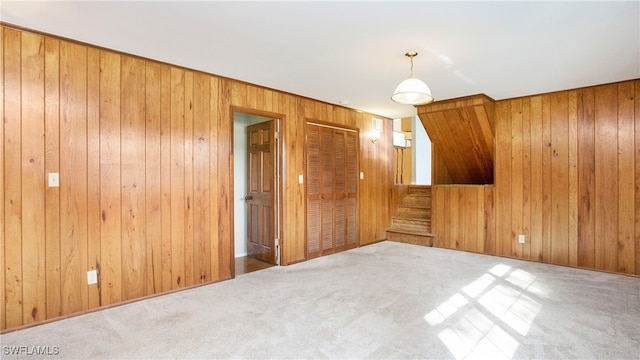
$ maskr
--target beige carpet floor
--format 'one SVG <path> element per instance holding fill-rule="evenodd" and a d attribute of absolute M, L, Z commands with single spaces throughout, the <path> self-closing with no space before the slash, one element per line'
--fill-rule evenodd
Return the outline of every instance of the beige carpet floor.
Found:
<path fill-rule="evenodd" d="M 640 359 L 640 278 L 390 242 L 383 242 L 285 267 L 276 267 L 239 276 L 235 279 L 150 299 L 2 335 L 2 359 L 35 358 L 66 359 L 260 358 L 331 359 Z M 34 356 L 33 352 L 48 350 L 50 356 Z"/>

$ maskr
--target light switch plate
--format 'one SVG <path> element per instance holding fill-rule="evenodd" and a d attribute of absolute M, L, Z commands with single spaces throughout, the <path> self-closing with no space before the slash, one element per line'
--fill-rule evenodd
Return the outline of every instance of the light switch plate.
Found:
<path fill-rule="evenodd" d="M 59 187 L 60 183 L 59 177 L 59 173 L 48 173 L 48 186 L 51 187 Z"/>
<path fill-rule="evenodd" d="M 89 270 L 87 273 L 87 277 L 88 285 L 96 284 L 97 282 L 97 270 Z"/>
<path fill-rule="evenodd" d="M 360 172 L 360 178 L 361 180 L 364 179 L 364 172 Z"/>
<path fill-rule="evenodd" d="M 298 180 L 299 184 L 303 184 L 304 182 L 304 177 L 303 175 L 299 175 Z"/>

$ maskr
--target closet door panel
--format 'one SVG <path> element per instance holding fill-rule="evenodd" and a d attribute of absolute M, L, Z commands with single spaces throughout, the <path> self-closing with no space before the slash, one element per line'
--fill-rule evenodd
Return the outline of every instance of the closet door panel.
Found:
<path fill-rule="evenodd" d="M 347 248 L 353 248 L 357 246 L 358 233 L 357 222 L 357 205 L 356 196 L 347 198 L 346 220 L 347 220 L 346 232 L 346 236 Z"/>
<path fill-rule="evenodd" d="M 307 258 L 311 258 L 329 254 L 355 247 L 358 243 L 358 219 L 357 202 L 359 174 L 358 169 L 358 132 L 350 130 L 316 124 L 307 123 L 306 165 L 307 191 Z"/>
<path fill-rule="evenodd" d="M 321 214 L 321 227 L 322 225 L 321 232 L 322 244 L 321 255 L 324 255 L 332 253 L 334 249 L 334 237 L 333 230 L 334 226 L 333 217 L 333 199 L 321 199 L 321 206 L 322 209 Z"/>
<path fill-rule="evenodd" d="M 320 222 L 321 218 L 320 213 L 320 201 L 316 200 L 308 201 L 307 206 L 307 252 L 309 255 L 309 257 L 315 257 L 319 255 L 320 251 L 320 242 L 321 226 Z"/>

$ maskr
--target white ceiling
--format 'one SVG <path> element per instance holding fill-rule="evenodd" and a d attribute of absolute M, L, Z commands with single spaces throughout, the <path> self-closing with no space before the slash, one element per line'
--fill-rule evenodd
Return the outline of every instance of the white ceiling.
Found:
<path fill-rule="evenodd" d="M 429 85 L 436 101 L 483 93 L 496 100 L 631 79 L 640 78 L 640 1 L 540 2 L 475 2 L 287 1 L 270 2 L 222 1 L 138 1 L 134 2 L 58 1 L 34 2 L 1 0 L 0 18 L 4 22 L 276 89 L 393 118 L 416 115 L 414 106 L 394 104 L 389 98 L 396 85 L 409 75 L 410 63 L 403 53 L 412 50 L 420 54 L 414 61 L 414 74 Z"/>

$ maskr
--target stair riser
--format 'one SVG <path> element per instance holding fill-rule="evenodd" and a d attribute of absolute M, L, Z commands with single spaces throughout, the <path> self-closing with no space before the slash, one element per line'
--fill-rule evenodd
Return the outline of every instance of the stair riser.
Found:
<path fill-rule="evenodd" d="M 429 186 L 409 186 L 408 190 L 408 194 L 413 194 L 430 195 L 431 193 L 431 187 Z"/>
<path fill-rule="evenodd" d="M 430 225 L 431 222 L 430 219 L 415 219 L 403 217 L 401 217 L 393 216 L 391 223 L 393 227 L 393 225 L 402 226 L 423 226 Z"/>
<path fill-rule="evenodd" d="M 402 217 L 412 218 L 427 219 L 431 217 L 431 209 L 420 208 L 404 207 L 399 207 L 397 212 L 397 216 Z"/>
<path fill-rule="evenodd" d="M 388 228 L 388 230 L 398 232 L 408 232 L 431 233 L 431 226 L 429 225 L 393 225 L 392 223 L 392 226 Z"/>
<path fill-rule="evenodd" d="M 434 236 L 423 236 L 407 234 L 403 234 L 391 232 L 387 232 L 387 240 L 424 246 L 429 246 L 429 247 L 433 246 L 434 240 Z"/>
<path fill-rule="evenodd" d="M 416 207 L 420 207 L 427 208 L 431 207 L 431 197 L 421 196 L 408 196 L 403 199 L 403 205 L 411 206 Z"/>

